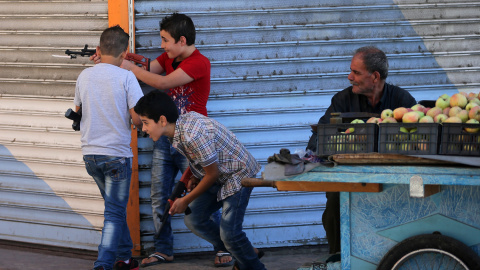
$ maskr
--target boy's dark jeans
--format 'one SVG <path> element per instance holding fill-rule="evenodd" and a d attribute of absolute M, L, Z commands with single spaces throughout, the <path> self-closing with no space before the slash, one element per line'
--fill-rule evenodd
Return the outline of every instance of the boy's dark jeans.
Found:
<path fill-rule="evenodd" d="M 185 224 L 193 233 L 214 245 L 215 251 L 229 251 L 236 260 L 241 269 L 260 270 L 264 270 L 265 266 L 261 263 L 252 245 L 243 230 L 243 224 L 246 208 L 247 208 L 252 188 L 243 188 L 235 194 L 221 201 L 217 202 L 217 194 L 221 186 L 215 183 L 212 187 L 192 202 L 189 206 L 193 212 L 185 217 Z M 209 216 L 222 207 L 222 216 L 219 224 L 212 220 Z"/>

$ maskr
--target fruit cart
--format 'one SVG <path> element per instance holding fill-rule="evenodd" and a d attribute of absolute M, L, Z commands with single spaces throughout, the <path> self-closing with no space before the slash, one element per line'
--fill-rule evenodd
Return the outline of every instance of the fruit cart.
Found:
<path fill-rule="evenodd" d="M 480 269 L 480 172 L 480 157 L 455 157 L 456 162 L 450 162 L 448 155 L 436 160 L 434 155 L 428 158 L 395 154 L 364 153 L 362 154 L 338 154 L 330 156 L 335 166 L 318 166 L 305 173 L 282 179 L 268 180 L 268 176 L 263 179 L 244 179 L 241 183 L 245 186 L 269 186 L 284 191 L 340 191 L 341 215 L 341 262 L 327 264 L 329 269 L 360 270 L 379 269 Z M 314 264 L 299 269 L 316 269 Z"/>

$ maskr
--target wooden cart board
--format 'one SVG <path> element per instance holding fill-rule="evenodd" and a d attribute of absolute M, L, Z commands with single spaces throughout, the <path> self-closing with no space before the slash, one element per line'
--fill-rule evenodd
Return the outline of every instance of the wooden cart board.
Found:
<path fill-rule="evenodd" d="M 279 181 L 265 180 L 258 178 L 246 178 L 241 181 L 243 187 L 268 187 L 277 188 L 278 191 L 304 191 L 315 192 L 319 191 L 332 192 L 382 192 L 382 185 L 375 183 L 354 183 L 332 182 L 321 182 L 299 181 Z"/>
<path fill-rule="evenodd" d="M 456 164 L 453 162 L 448 162 L 450 161 L 432 159 L 396 154 L 369 153 L 359 153 L 357 154 L 339 154 L 331 155 L 329 159 L 339 164 L 347 164 L 351 165 L 358 164 L 385 165 L 385 164 L 400 165 L 435 165 Z"/>

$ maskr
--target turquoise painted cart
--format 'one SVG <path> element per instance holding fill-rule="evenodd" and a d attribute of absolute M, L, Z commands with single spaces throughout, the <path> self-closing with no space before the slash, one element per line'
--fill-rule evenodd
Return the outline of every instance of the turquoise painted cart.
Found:
<path fill-rule="evenodd" d="M 358 164 L 354 165 L 320 166 L 300 175 L 274 181 L 262 181 L 256 184 L 248 184 L 252 179 L 244 179 L 246 185 L 276 187 L 280 190 L 329 191 L 341 191 L 341 263 L 329 264 L 327 269 L 362 270 L 377 269 L 392 269 L 392 259 L 396 263 L 411 250 L 420 250 L 431 248 L 421 252 L 414 252 L 410 257 L 404 258 L 405 264 L 402 269 L 451 269 L 452 264 L 460 264 L 460 269 L 473 269 L 467 265 L 478 263 L 480 251 L 480 167 L 431 162 L 424 163 L 417 158 L 407 164 L 386 164 L 376 165 Z M 435 242 L 433 252 L 431 247 L 420 243 Z M 417 266 L 413 268 L 406 268 L 413 261 Z M 447 252 L 437 249 L 446 245 Z M 391 260 L 386 268 L 384 258 Z M 362 163 L 369 163 L 364 155 Z M 463 261 L 470 261 L 462 268 Z M 303 269 L 316 269 L 312 267 Z"/>

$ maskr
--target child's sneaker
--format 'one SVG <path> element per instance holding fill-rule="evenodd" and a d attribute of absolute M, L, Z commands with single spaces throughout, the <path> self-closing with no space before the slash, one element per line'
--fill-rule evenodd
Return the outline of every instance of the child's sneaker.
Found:
<path fill-rule="evenodd" d="M 130 258 L 129 262 L 127 265 L 124 261 L 120 261 L 116 262 L 113 268 L 115 270 L 137 270 L 139 269 L 139 265 L 138 261 L 132 258 Z"/>

